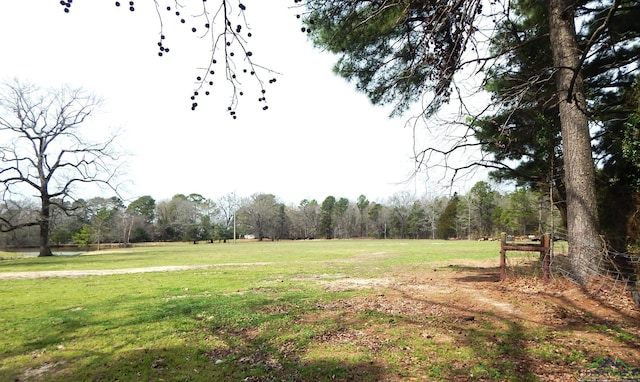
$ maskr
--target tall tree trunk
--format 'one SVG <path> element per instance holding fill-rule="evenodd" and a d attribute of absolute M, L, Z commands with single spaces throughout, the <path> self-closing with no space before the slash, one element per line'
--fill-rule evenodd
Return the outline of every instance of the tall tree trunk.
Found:
<path fill-rule="evenodd" d="M 567 223 L 570 261 L 573 275 L 580 283 L 587 283 L 602 252 L 602 244 L 600 239 L 595 187 L 595 174 L 584 91 L 583 81 L 579 66 L 580 53 L 576 40 L 573 0 L 549 0 L 550 41 L 553 58 L 561 124 L 567 204 Z"/>
<path fill-rule="evenodd" d="M 40 214 L 39 231 L 39 257 L 53 256 L 50 245 L 49 241 L 50 221 L 50 203 L 47 197 L 42 197 L 42 205 Z"/>

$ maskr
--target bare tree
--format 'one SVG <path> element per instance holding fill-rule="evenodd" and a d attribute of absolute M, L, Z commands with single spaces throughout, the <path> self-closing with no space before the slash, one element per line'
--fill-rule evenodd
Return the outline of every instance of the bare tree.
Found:
<path fill-rule="evenodd" d="M 66 201 L 74 199 L 74 192 L 80 184 L 97 183 L 116 189 L 112 183 L 117 172 L 118 156 L 113 150 L 115 136 L 111 136 L 100 143 L 90 143 L 81 136 L 80 130 L 90 116 L 100 106 L 100 98 L 80 88 L 62 87 L 58 89 L 44 89 L 15 80 L 0 87 L 0 137 L 3 142 L 0 146 L 0 191 L 5 207 L 17 198 L 33 197 L 39 199 L 40 211 L 36 216 L 21 219 L 0 213 L 0 230 L 5 232 L 32 226 L 39 226 L 39 256 L 52 256 L 49 240 L 51 213 L 54 207 L 70 213 L 72 208 Z"/>
<path fill-rule="evenodd" d="M 234 192 L 230 192 L 217 199 L 216 203 L 217 209 L 216 214 L 213 218 L 215 223 L 214 235 L 216 240 L 223 240 L 225 243 L 227 239 L 233 239 L 234 243 L 237 238 L 237 234 L 236 227 L 237 229 L 236 213 L 240 206 L 241 199 Z"/>
<path fill-rule="evenodd" d="M 411 208 L 416 199 L 409 191 L 401 191 L 396 193 L 389 198 L 390 213 L 394 228 L 398 231 L 396 233 L 399 238 L 406 238 L 406 230 L 411 211 Z"/>
<path fill-rule="evenodd" d="M 275 233 L 275 227 L 277 222 L 279 206 L 280 204 L 273 194 L 256 193 L 251 196 L 248 201 L 238 212 L 238 216 L 245 225 L 251 228 L 255 236 L 261 241 L 266 237 L 270 236 L 271 240 L 276 238 L 269 233 Z"/>

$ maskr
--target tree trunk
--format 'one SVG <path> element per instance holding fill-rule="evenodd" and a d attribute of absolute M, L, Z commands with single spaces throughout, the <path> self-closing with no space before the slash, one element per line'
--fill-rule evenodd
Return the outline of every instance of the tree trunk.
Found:
<path fill-rule="evenodd" d="M 586 283 L 592 275 L 598 260 L 602 253 L 602 244 L 600 239 L 595 187 L 595 171 L 591 148 L 591 140 L 586 112 L 586 104 L 582 77 L 579 66 L 580 53 L 576 40 L 574 17 L 573 0 L 549 0 L 550 41 L 553 58 L 561 124 L 567 204 L 567 223 L 569 247 L 569 254 L 573 276 L 581 283 Z"/>
<path fill-rule="evenodd" d="M 49 241 L 50 221 L 50 201 L 46 198 L 42 198 L 42 204 L 40 216 L 39 229 L 39 257 L 53 256 L 50 245 Z"/>

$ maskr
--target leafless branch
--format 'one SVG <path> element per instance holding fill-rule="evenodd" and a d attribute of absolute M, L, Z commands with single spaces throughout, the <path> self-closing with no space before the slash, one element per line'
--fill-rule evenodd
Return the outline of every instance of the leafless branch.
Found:
<path fill-rule="evenodd" d="M 64 199 L 74 199 L 75 186 L 88 183 L 105 185 L 118 193 L 114 178 L 118 173 L 119 154 L 114 150 L 116 136 L 111 136 L 98 143 L 88 143 L 80 133 L 80 129 L 101 103 L 100 99 L 83 90 L 64 87 L 60 89 L 42 89 L 15 81 L 4 85 L 0 90 L 0 135 L 6 143 L 0 145 L 0 182 L 2 201 L 6 207 L 18 199 L 36 198 L 41 205 L 39 216 L 24 216 L 12 214 L 10 208 L 0 215 L 0 230 L 12 230 L 37 225 L 47 231 L 51 205 L 56 205 L 65 209 Z"/>

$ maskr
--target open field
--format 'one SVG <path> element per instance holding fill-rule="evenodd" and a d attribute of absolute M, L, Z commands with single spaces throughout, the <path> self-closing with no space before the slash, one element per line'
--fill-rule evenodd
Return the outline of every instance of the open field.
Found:
<path fill-rule="evenodd" d="M 558 279 L 544 285 L 527 265 L 534 257 L 520 259 L 518 275 L 500 283 L 498 264 L 499 243 L 458 241 L 337 240 L 224 244 L 173 244 L 104 251 L 94 254 L 48 258 L 10 258 L 0 261 L 0 381 L 423 381 L 574 381 L 587 374 L 633 372 L 640 364 L 640 313 L 627 299 L 617 300 L 606 289 L 591 297 L 568 280 Z M 609 358 L 630 368 L 613 370 L 595 367 Z"/>

